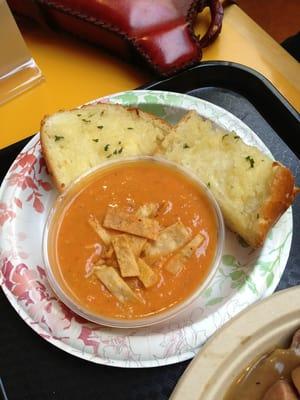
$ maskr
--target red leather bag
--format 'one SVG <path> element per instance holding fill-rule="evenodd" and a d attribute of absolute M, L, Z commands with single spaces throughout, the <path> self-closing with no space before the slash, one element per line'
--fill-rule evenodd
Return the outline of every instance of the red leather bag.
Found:
<path fill-rule="evenodd" d="M 170 75 L 196 63 L 201 59 L 202 49 L 214 40 L 220 32 L 222 23 L 223 11 L 221 0 L 49 0 L 7 0 L 10 6 L 14 12 L 30 17 L 48 24 L 55 28 L 62 29 L 106 48 L 126 59 L 134 59 L 137 54 L 160 75 Z M 210 26 L 203 38 L 196 37 L 193 31 L 193 23 L 198 13 L 203 11 L 204 7 L 209 7 L 211 16 Z"/>

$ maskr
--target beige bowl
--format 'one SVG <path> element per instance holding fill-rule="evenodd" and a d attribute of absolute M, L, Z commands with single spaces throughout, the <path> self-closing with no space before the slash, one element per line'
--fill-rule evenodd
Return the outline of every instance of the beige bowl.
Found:
<path fill-rule="evenodd" d="M 300 286 L 279 292 L 258 304 L 253 305 L 226 324 L 205 344 L 179 381 L 170 399 L 175 400 L 222 400 L 234 379 L 238 375 L 258 356 L 278 346 L 288 347 L 294 332 L 300 327 Z"/>

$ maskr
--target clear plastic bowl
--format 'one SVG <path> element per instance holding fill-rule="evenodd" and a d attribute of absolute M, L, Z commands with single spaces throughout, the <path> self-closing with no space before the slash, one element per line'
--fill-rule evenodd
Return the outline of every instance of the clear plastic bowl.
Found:
<path fill-rule="evenodd" d="M 219 265 L 222 254 L 224 244 L 225 232 L 223 217 L 218 204 L 210 191 L 205 184 L 203 184 L 197 176 L 190 171 L 175 163 L 159 157 L 153 156 L 141 156 L 139 157 L 131 157 L 105 162 L 83 174 L 78 178 L 61 194 L 57 198 L 49 214 L 43 235 L 43 255 L 46 272 L 50 284 L 60 300 L 74 312 L 84 318 L 100 325 L 121 328 L 134 328 L 148 326 L 160 323 L 175 317 L 181 313 L 194 303 L 208 286 L 216 272 Z M 90 182 L 94 174 L 101 170 L 110 169 L 115 165 L 127 164 L 131 162 L 138 162 L 140 161 L 147 161 L 164 165 L 176 170 L 180 172 L 194 182 L 209 200 L 214 211 L 217 224 L 217 243 L 214 258 L 211 264 L 209 272 L 196 290 L 188 297 L 183 301 L 174 306 L 156 314 L 146 317 L 134 319 L 120 319 L 108 317 L 100 314 L 95 314 L 85 308 L 78 302 L 68 294 L 61 284 L 56 278 L 50 261 L 49 250 L 51 239 L 51 227 L 57 218 L 57 214 L 63 212 L 66 201 L 68 204 L 70 200 L 76 193 L 76 187 L 82 188 L 82 181 Z"/>

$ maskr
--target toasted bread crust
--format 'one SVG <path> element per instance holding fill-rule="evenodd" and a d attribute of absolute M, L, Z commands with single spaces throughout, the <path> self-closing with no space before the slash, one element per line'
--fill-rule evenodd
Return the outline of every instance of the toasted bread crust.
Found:
<path fill-rule="evenodd" d="M 65 188 L 63 184 L 60 183 L 58 177 L 56 176 L 55 169 L 52 168 L 51 155 L 50 156 L 47 146 L 45 145 L 44 134 L 45 136 L 44 128 L 43 130 L 46 121 L 49 116 L 45 115 L 41 122 L 40 129 L 40 139 L 42 154 L 44 158 L 47 168 L 48 172 L 52 179 L 53 183 L 57 190 L 61 193 L 63 192 Z M 58 111 L 61 112 L 63 111 Z"/>
<path fill-rule="evenodd" d="M 294 177 L 289 169 L 275 161 L 273 164 L 274 172 L 274 177 L 270 187 L 269 194 L 261 208 L 259 213 L 260 217 L 258 221 L 258 234 L 254 242 L 250 244 L 254 247 L 260 247 L 263 243 L 270 229 L 293 202 L 297 191 L 294 184 L 295 182 Z"/>

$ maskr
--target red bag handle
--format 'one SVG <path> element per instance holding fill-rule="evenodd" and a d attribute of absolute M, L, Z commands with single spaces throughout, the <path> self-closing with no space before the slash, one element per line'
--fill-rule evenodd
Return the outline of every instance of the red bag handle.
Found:
<path fill-rule="evenodd" d="M 205 7 L 209 7 L 211 16 L 211 21 L 207 31 L 203 37 L 199 39 L 198 43 L 199 43 L 200 48 L 208 47 L 207 46 L 214 41 L 221 31 L 223 15 L 224 14 L 223 9 L 222 0 L 199 0 L 197 7 L 197 13 L 202 12 Z"/>

